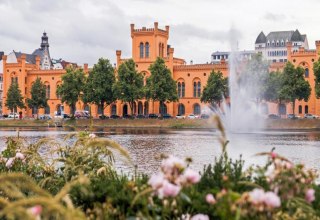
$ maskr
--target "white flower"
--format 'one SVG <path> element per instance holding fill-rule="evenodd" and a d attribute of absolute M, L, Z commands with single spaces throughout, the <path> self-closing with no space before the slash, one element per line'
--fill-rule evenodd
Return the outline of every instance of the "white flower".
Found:
<path fill-rule="evenodd" d="M 22 160 L 26 159 L 25 158 L 25 157 L 22 153 L 18 152 L 17 152 L 15 156 L 15 158 Z"/>
<path fill-rule="evenodd" d="M 273 192 L 266 192 L 264 198 L 265 196 L 264 200 L 265 204 L 270 207 L 274 208 L 276 207 L 280 207 L 281 203 L 279 196 L 277 195 Z"/>
<path fill-rule="evenodd" d="M 260 189 L 256 189 L 258 188 L 254 189 L 253 191 L 249 192 L 250 200 L 251 200 L 253 204 L 258 204 L 264 202 L 265 197 L 265 193 L 264 190 Z"/>
<path fill-rule="evenodd" d="M 10 158 L 9 158 L 6 163 L 6 166 L 8 169 L 12 167 L 13 165 L 13 163 L 15 159 L 14 157 Z"/>
<path fill-rule="evenodd" d="M 191 219 L 192 220 L 209 220 L 209 217 L 207 215 L 201 214 L 196 214 L 198 215 L 194 215 Z"/>

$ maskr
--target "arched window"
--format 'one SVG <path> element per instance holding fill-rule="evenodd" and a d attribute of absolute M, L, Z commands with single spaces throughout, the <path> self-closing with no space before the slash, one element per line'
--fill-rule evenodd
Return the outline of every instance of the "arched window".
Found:
<path fill-rule="evenodd" d="M 194 82 L 193 85 L 193 97 L 196 97 L 197 93 L 197 82 Z"/>
<path fill-rule="evenodd" d="M 138 104 L 138 113 L 139 115 L 143 114 L 143 105 L 141 101 L 139 101 Z"/>
<path fill-rule="evenodd" d="M 308 105 L 306 105 L 305 108 L 305 114 L 308 114 Z"/>
<path fill-rule="evenodd" d="M 286 115 L 286 105 L 284 104 L 280 104 L 279 107 L 279 114 L 282 115 Z"/>
<path fill-rule="evenodd" d="M 159 107 L 159 111 L 161 115 L 166 114 L 167 114 L 167 108 L 166 104 L 162 103 L 161 104 Z"/>
<path fill-rule="evenodd" d="M 88 111 L 89 113 L 90 109 L 90 108 L 88 104 L 85 104 L 84 107 L 84 111 Z"/>
<path fill-rule="evenodd" d="M 182 82 L 182 89 L 181 87 L 182 93 L 182 97 L 185 97 L 185 84 L 186 83 Z"/>
<path fill-rule="evenodd" d="M 50 85 L 46 85 L 46 96 L 49 100 L 50 98 Z"/>
<path fill-rule="evenodd" d="M 145 57 L 148 58 L 149 58 L 149 44 L 150 43 L 146 42 L 145 47 Z"/>
<path fill-rule="evenodd" d="M 309 78 L 309 69 L 307 67 L 305 70 L 305 77 L 308 78 Z"/>
<path fill-rule="evenodd" d="M 144 106 L 144 115 L 148 115 L 149 113 L 149 106 L 147 101 L 145 101 Z"/>
<path fill-rule="evenodd" d="M 185 106 L 184 105 L 180 103 L 178 106 L 178 115 L 184 115 L 185 113 Z"/>
<path fill-rule="evenodd" d="M 298 109 L 299 114 L 302 114 L 302 106 L 300 105 L 299 104 Z"/>
<path fill-rule="evenodd" d="M 181 84 L 181 82 L 178 82 L 178 96 L 179 98 L 182 97 Z"/>
<path fill-rule="evenodd" d="M 193 113 L 196 115 L 200 115 L 201 113 L 201 109 L 199 104 L 197 102 L 195 105 L 194 103 L 193 109 Z"/>
<path fill-rule="evenodd" d="M 163 58 L 164 56 L 164 44 L 162 44 L 162 54 L 161 54 Z"/>
<path fill-rule="evenodd" d="M 112 115 L 116 115 L 117 113 L 117 107 L 114 103 L 111 107 L 111 113 Z"/>
<path fill-rule="evenodd" d="M 45 109 L 45 114 L 50 114 L 50 106 L 47 106 Z"/>
<path fill-rule="evenodd" d="M 140 58 L 143 58 L 144 56 L 144 45 L 141 41 L 140 46 Z"/>
<path fill-rule="evenodd" d="M 98 105 L 97 114 L 100 115 L 101 115 L 103 110 L 101 106 L 102 105 Z"/>
<path fill-rule="evenodd" d="M 200 80 L 197 84 L 197 97 L 200 97 L 201 95 L 201 84 Z"/>
<path fill-rule="evenodd" d="M 57 92 L 60 85 L 61 84 L 57 84 L 56 87 L 56 95 L 57 99 L 61 99 L 61 94 L 60 96 Z"/>

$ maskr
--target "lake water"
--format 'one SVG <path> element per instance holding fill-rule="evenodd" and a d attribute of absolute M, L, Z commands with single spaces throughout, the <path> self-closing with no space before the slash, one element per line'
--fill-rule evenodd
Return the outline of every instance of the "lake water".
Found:
<path fill-rule="evenodd" d="M 218 156 L 221 152 L 221 148 L 218 141 L 219 136 L 219 132 L 212 130 L 185 130 L 163 129 L 97 129 L 94 133 L 101 137 L 109 138 L 116 141 L 128 150 L 131 156 L 133 162 L 138 168 L 139 172 L 151 173 L 156 171 L 159 167 L 160 161 L 159 157 L 161 154 L 174 155 L 182 158 L 191 157 L 193 160 L 192 167 L 201 171 L 204 165 L 214 162 L 214 156 Z M 237 159 L 242 154 L 247 166 L 254 164 L 264 164 L 266 157 L 253 156 L 257 153 L 269 151 L 275 146 L 276 152 L 297 163 L 303 163 L 308 167 L 320 170 L 320 131 L 266 131 L 262 132 L 243 134 L 228 134 L 229 145 L 228 150 L 230 157 Z M 20 136 L 25 138 L 28 143 L 34 142 L 44 137 L 50 137 L 59 140 L 74 131 L 66 130 L 63 128 L 24 128 L 19 131 Z M 17 130 L 10 128 L 0 128 L 0 149 L 5 146 L 6 136 L 17 136 Z M 126 163 L 122 160 L 117 160 L 115 165 L 117 169 L 126 172 L 134 170 L 133 166 Z"/>

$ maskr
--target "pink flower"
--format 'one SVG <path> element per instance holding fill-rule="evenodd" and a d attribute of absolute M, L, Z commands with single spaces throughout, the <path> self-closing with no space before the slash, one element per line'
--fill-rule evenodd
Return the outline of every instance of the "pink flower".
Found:
<path fill-rule="evenodd" d="M 15 156 L 15 158 L 22 160 L 26 159 L 25 158 L 25 157 L 22 153 L 18 152 L 17 152 Z"/>
<path fill-rule="evenodd" d="M 277 155 L 275 152 L 271 152 L 271 158 L 274 159 L 278 156 Z"/>
<path fill-rule="evenodd" d="M 198 172 L 195 171 L 190 169 L 186 169 L 184 175 L 186 178 L 187 182 L 189 182 L 193 184 L 197 183 L 199 182 L 201 178 Z"/>
<path fill-rule="evenodd" d="M 150 179 L 149 178 L 148 184 L 152 186 L 151 187 L 155 190 L 159 188 L 163 185 L 164 177 L 162 173 L 156 173 L 158 174 L 153 174 Z"/>
<path fill-rule="evenodd" d="M 171 173 L 173 169 L 173 168 L 184 169 L 185 167 L 185 162 L 179 158 L 173 156 L 169 156 L 167 159 L 163 160 L 161 165 L 163 172 L 167 174 L 167 173 Z"/>
<path fill-rule="evenodd" d="M 280 207 L 281 203 L 279 196 L 277 195 L 273 192 L 266 192 L 264 197 L 264 201 L 266 205 L 273 208 L 278 207 Z"/>
<path fill-rule="evenodd" d="M 313 189 L 308 189 L 305 194 L 305 197 L 306 201 L 310 203 L 314 201 L 315 199 L 315 190 Z"/>
<path fill-rule="evenodd" d="M 209 220 L 209 217 L 206 215 L 202 214 L 198 214 L 193 216 L 192 216 L 191 220 Z"/>
<path fill-rule="evenodd" d="M 249 192 L 249 196 L 253 204 L 258 204 L 263 202 L 265 198 L 265 194 L 264 190 L 260 189 L 254 189 L 253 191 Z"/>
<path fill-rule="evenodd" d="M 206 202 L 213 205 L 214 203 L 215 205 L 216 201 L 213 195 L 211 194 L 207 194 L 206 197 Z"/>
<path fill-rule="evenodd" d="M 42 211 L 42 207 L 41 205 L 38 205 L 34 206 L 28 209 L 28 211 L 31 215 L 36 216 L 34 217 L 40 216 L 40 215 Z"/>
<path fill-rule="evenodd" d="M 15 159 L 14 157 L 10 158 L 9 158 L 6 163 L 6 166 L 8 169 L 11 168 Z"/>
<path fill-rule="evenodd" d="M 287 169 L 291 169 L 293 167 L 292 163 L 288 162 L 287 163 L 286 161 L 285 166 Z"/>
<path fill-rule="evenodd" d="M 163 183 L 163 184 L 162 188 L 158 189 L 160 190 L 159 193 L 160 199 L 163 195 L 163 197 L 174 197 L 178 195 L 181 189 L 181 186 L 175 185 L 165 180 Z"/>

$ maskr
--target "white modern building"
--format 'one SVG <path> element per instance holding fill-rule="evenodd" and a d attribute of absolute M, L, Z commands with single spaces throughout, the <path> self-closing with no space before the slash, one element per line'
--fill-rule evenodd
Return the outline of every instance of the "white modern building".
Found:
<path fill-rule="evenodd" d="M 274 62 L 287 62 L 287 48 L 286 44 L 291 41 L 292 45 L 292 51 L 298 51 L 300 47 L 304 47 L 306 50 L 309 49 L 307 37 L 304 33 L 303 35 L 297 30 L 293 31 L 280 31 L 270 32 L 267 36 L 261 31 L 257 38 L 255 42 L 255 51 L 261 53 L 265 59 Z"/>
<path fill-rule="evenodd" d="M 211 63 L 221 63 L 219 62 L 223 59 L 226 61 L 228 61 L 231 52 L 221 52 L 217 51 L 211 54 Z M 239 60 L 243 61 L 244 60 L 250 60 L 254 54 L 258 53 L 257 52 L 252 50 L 247 50 L 249 51 L 243 50 L 245 51 L 241 51 L 235 52 L 235 54 Z"/>

